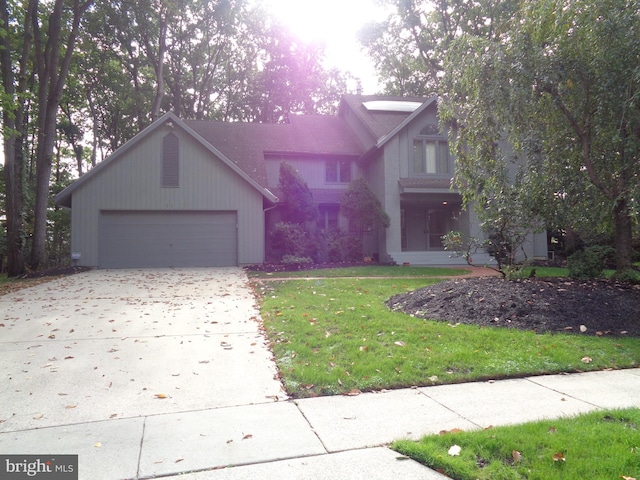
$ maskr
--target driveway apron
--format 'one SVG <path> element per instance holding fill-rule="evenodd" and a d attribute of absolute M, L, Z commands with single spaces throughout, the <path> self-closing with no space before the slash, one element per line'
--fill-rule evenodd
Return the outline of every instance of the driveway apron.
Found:
<path fill-rule="evenodd" d="M 286 398 L 259 322 L 256 301 L 240 268 L 209 268 L 205 269 L 97 270 L 62 278 L 0 297 L 0 369 L 3 387 L 0 391 L 0 433 L 76 424 L 271 402 Z"/>

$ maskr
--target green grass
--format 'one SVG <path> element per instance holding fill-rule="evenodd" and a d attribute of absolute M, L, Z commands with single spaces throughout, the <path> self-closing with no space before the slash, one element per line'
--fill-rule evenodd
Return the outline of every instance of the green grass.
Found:
<path fill-rule="evenodd" d="M 536 422 L 522 425 L 496 428 L 480 431 L 428 436 L 417 442 L 405 440 L 394 442 L 393 449 L 457 480 L 547 480 L 552 479 L 575 480 L 609 480 L 623 478 L 640 478 L 640 408 L 626 410 L 600 411 L 576 417 Z M 460 456 L 452 456 L 447 453 L 454 444 L 461 447 Z"/>
<path fill-rule="evenodd" d="M 450 383 L 541 374 L 631 367 L 640 364 L 640 338 L 582 336 L 573 334 L 538 335 L 531 332 L 493 327 L 487 328 L 418 319 L 402 313 L 390 311 L 383 303 L 394 294 L 416 289 L 438 281 L 437 279 L 327 278 L 326 279 L 273 281 L 261 283 L 262 315 L 285 386 L 290 395 L 297 397 L 345 393 L 353 389 L 370 390 Z M 583 357 L 591 357 L 592 363 L 582 363 Z"/>
<path fill-rule="evenodd" d="M 465 274 L 470 272 L 473 267 L 466 269 L 431 267 L 418 267 L 384 266 L 373 265 L 371 266 L 364 266 L 310 270 L 296 271 L 274 272 L 246 271 L 250 278 L 297 278 L 320 277 L 326 278 L 349 277 L 451 277 Z"/>

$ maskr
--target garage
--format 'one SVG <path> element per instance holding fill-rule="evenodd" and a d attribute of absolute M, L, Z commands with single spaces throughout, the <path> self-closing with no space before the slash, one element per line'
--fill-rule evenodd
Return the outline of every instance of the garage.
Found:
<path fill-rule="evenodd" d="M 99 228 L 99 268 L 191 267 L 237 266 L 238 262 L 237 219 L 237 212 L 233 211 L 102 211 L 100 215 Z"/>

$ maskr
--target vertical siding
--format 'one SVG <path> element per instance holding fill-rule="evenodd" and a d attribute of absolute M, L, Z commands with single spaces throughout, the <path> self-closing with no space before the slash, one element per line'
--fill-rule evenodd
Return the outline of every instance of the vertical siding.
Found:
<path fill-rule="evenodd" d="M 178 130 L 173 131 L 180 139 L 180 187 L 162 187 L 162 137 L 171 131 L 167 129 L 159 129 L 113 162 L 74 192 L 72 202 L 72 251 L 81 253 L 80 265 L 98 266 L 98 219 L 101 210 L 215 210 L 238 211 L 238 249 L 239 263 L 261 263 L 264 258 L 264 220 L 262 194 L 221 161 L 217 159 L 189 136 Z"/>

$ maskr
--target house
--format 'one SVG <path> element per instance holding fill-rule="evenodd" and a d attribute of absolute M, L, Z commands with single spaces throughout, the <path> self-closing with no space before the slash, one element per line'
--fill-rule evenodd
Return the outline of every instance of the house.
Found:
<path fill-rule="evenodd" d="M 340 197 L 352 179 L 365 177 L 392 221 L 389 228 L 366 232 L 365 253 L 384 262 L 430 265 L 463 263 L 444 251 L 440 237 L 453 229 L 469 235 L 482 235 L 472 212 L 462 211 L 460 195 L 450 186 L 455 164 L 448 147 L 446 134 L 439 130 L 436 99 L 378 96 L 344 95 L 336 116 L 291 115 L 285 124 L 262 124 L 181 120 L 172 113 L 164 115 L 55 197 L 56 205 L 71 208 L 71 245 L 73 262 L 78 265 L 111 268 L 245 265 L 264 262 L 268 257 L 268 231 L 279 219 L 277 189 L 281 161 L 291 164 L 306 181 L 319 207 L 318 227 L 348 229 L 348 221 L 339 214 Z M 546 235 L 535 235 L 527 245 L 529 256 L 547 258 Z M 490 260 L 485 253 L 475 261 Z"/>

